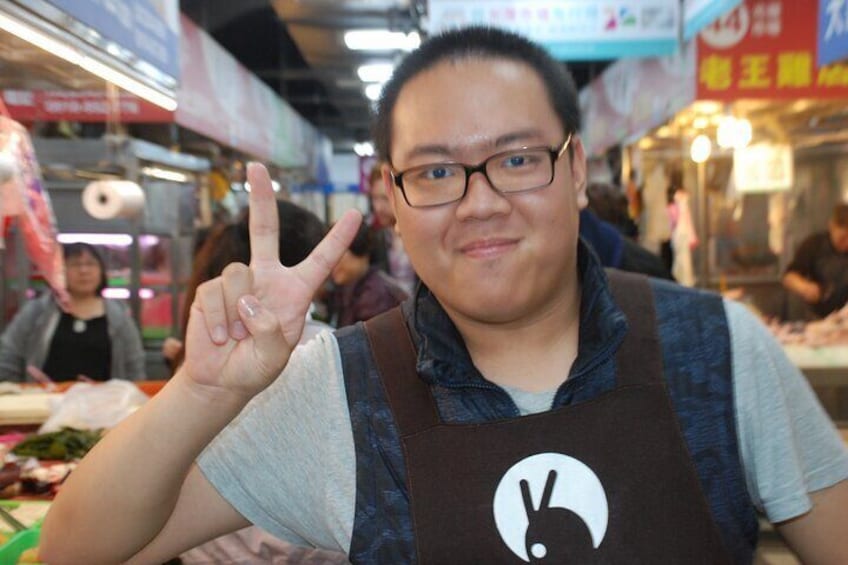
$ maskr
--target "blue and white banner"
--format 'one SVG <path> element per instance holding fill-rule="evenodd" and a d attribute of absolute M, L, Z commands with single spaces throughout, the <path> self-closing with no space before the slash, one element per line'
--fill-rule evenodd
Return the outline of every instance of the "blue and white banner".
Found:
<path fill-rule="evenodd" d="M 819 0 L 819 12 L 817 38 L 818 45 L 817 50 L 818 54 L 817 63 L 820 67 L 839 61 L 848 59 L 848 2 L 844 0 Z"/>
<path fill-rule="evenodd" d="M 123 0 L 119 2 L 111 0 L 47 0 L 52 4 L 108 39 L 132 52 L 141 59 L 169 76 L 179 79 L 179 9 L 178 0 Z"/>
<path fill-rule="evenodd" d="M 543 45 L 558 59 L 567 60 L 615 59 L 625 57 L 655 56 L 672 54 L 677 50 L 680 6 L 678 0 L 621 0 L 614 3 L 591 0 L 430 0 L 428 8 L 428 32 L 434 34 L 447 29 L 477 24 L 504 28 L 525 36 Z"/>
<path fill-rule="evenodd" d="M 736 8 L 743 0 L 684 0 L 683 39 L 686 41 L 696 36 L 701 30 L 714 22 L 720 17 Z"/>

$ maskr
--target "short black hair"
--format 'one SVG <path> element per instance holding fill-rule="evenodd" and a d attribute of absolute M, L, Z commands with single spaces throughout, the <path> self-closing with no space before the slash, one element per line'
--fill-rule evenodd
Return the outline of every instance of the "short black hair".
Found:
<path fill-rule="evenodd" d="M 392 114 L 401 90 L 412 78 L 446 60 L 456 60 L 472 57 L 506 59 L 526 64 L 538 74 L 544 83 L 550 102 L 566 133 L 576 133 L 580 128 L 580 114 L 577 90 L 572 76 L 564 64 L 556 60 L 540 46 L 517 34 L 500 29 L 481 26 L 473 26 L 449 31 L 432 37 L 411 53 L 398 65 L 389 81 L 384 85 L 377 107 L 377 115 L 374 123 L 373 136 L 379 158 L 390 163 L 392 124 Z"/>
<path fill-rule="evenodd" d="M 366 222 L 362 222 L 359 227 L 357 233 L 349 245 L 349 251 L 354 255 L 358 257 L 367 257 L 370 255 L 372 247 L 372 235 L 370 227 Z"/>
<path fill-rule="evenodd" d="M 838 203 L 834 208 L 831 217 L 833 223 L 843 228 L 848 227 L 848 203 Z"/>
<path fill-rule="evenodd" d="M 98 249 L 94 245 L 83 242 L 75 242 L 73 243 L 63 244 L 63 258 L 66 263 L 71 258 L 80 256 L 87 253 L 94 257 L 98 264 L 101 272 L 101 280 L 96 292 L 99 294 L 108 287 L 108 278 L 104 259 Z"/>

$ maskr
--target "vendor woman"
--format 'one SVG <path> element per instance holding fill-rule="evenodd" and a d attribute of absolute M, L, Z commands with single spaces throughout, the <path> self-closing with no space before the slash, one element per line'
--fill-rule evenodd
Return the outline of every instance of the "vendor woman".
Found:
<path fill-rule="evenodd" d="M 26 304 L 12 321 L 0 339 L 0 381 L 19 381 L 32 380 L 34 374 L 45 375 L 54 381 L 67 381 L 81 378 L 102 381 L 112 378 L 131 380 L 144 379 L 144 352 L 140 336 L 136 326 L 124 307 L 120 303 L 101 297 L 107 281 L 104 261 L 95 247 L 84 242 L 64 245 L 63 252 L 69 302 L 64 310 L 51 293 L 46 293 Z"/>

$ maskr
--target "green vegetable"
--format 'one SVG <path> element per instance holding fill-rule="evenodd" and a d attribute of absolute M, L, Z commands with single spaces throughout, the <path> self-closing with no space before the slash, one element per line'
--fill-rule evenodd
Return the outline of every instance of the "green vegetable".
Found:
<path fill-rule="evenodd" d="M 56 460 L 70 460 L 82 458 L 97 442 L 102 437 L 102 430 L 82 430 L 68 427 L 64 427 L 59 431 L 42 434 L 38 434 L 30 436 L 15 446 L 12 451 L 16 455 L 41 459 Z"/>

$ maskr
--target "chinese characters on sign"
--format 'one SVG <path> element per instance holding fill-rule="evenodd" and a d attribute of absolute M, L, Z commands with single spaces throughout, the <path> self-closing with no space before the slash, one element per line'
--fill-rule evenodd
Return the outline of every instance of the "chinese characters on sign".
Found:
<path fill-rule="evenodd" d="M 671 54 L 678 49 L 678 22 L 680 6 L 678 0 L 623 0 L 614 4 L 600 3 L 595 0 L 489 0 L 485 2 L 478 0 L 430 0 L 428 7 L 429 32 L 434 33 L 462 25 L 479 24 L 504 28 L 526 36 L 542 44 L 555 56 L 562 59 L 609 58 Z"/>
<path fill-rule="evenodd" d="M 761 143 L 734 151 L 733 171 L 735 187 L 738 192 L 764 192 L 779 190 L 787 190 L 792 187 L 794 176 L 792 147 L 784 144 L 773 144 Z"/>
<path fill-rule="evenodd" d="M 801 97 L 818 98 L 834 98 L 848 96 L 848 65 L 837 64 L 821 67 L 816 66 L 816 13 L 808 4 L 786 0 L 747 0 L 734 11 L 720 18 L 701 33 L 698 39 L 698 69 L 697 76 L 698 98 L 730 101 L 740 98 L 792 99 Z"/>

